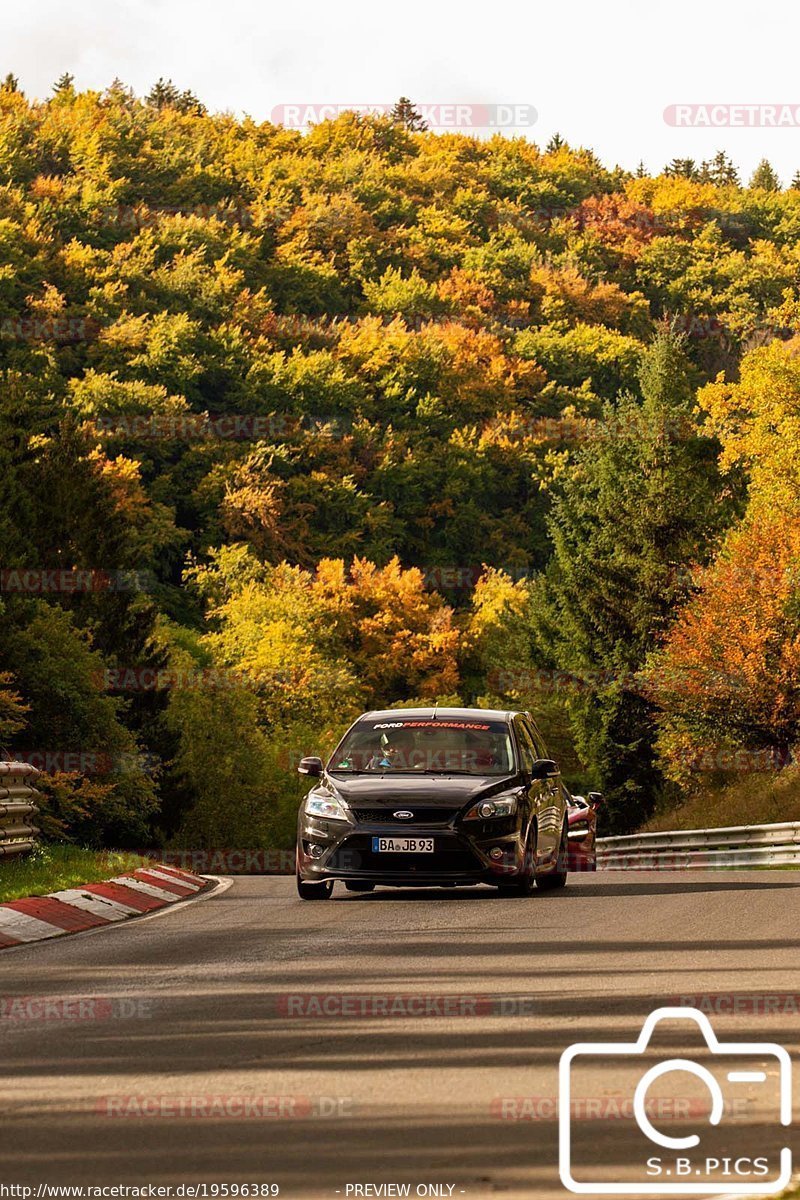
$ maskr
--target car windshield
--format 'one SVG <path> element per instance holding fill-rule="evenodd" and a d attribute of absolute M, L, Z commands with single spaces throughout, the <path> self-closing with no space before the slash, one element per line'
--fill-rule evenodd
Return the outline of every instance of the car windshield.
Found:
<path fill-rule="evenodd" d="M 348 773 L 371 772 L 384 773 L 460 774 L 480 776 L 508 774 L 516 768 L 509 726 L 505 722 L 475 719 L 400 719 L 395 720 L 361 721 L 349 732 L 330 760 L 328 771 Z"/>

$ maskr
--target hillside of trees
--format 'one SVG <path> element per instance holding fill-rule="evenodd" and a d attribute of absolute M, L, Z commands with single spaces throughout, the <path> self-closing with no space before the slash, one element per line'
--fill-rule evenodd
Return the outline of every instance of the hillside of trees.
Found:
<path fill-rule="evenodd" d="M 302 753 L 324 752 L 359 711 L 416 699 L 528 707 L 538 716 L 574 789 L 599 788 L 609 796 L 605 830 L 623 831 L 723 780 L 784 769 L 797 739 L 800 677 L 800 186 L 783 189 L 766 162 L 745 187 L 724 155 L 702 164 L 677 159 L 656 177 L 604 167 L 589 149 L 425 131 L 407 101 L 389 118 L 346 114 L 303 133 L 205 110 L 199 99 L 163 80 L 142 100 L 117 80 L 104 93 L 79 92 L 65 75 L 46 102 L 31 102 L 10 75 L 0 90 L 0 746 L 45 768 L 46 833 L 92 845 L 290 846 L 300 785 L 294 766 Z"/>

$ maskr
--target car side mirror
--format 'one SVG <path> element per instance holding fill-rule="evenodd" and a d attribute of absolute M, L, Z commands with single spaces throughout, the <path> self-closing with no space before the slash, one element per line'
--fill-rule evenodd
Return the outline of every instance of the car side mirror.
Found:
<path fill-rule="evenodd" d="M 587 795 L 587 800 L 593 809 L 598 809 L 604 802 L 604 797 L 602 793 L 598 792 L 589 792 Z"/>
<path fill-rule="evenodd" d="M 537 759 L 533 764 L 531 775 L 532 780 L 542 780 L 555 777 L 560 774 L 559 769 L 555 761 L 551 759 Z"/>
<path fill-rule="evenodd" d="M 323 763 L 320 757 L 314 756 L 308 756 L 301 759 L 298 766 L 298 772 L 302 775 L 313 777 L 321 777 L 323 770 Z"/>

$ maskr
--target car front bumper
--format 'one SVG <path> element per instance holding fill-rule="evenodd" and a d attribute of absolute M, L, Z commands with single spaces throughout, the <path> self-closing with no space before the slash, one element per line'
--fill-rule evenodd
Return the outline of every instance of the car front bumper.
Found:
<path fill-rule="evenodd" d="M 505 822 L 496 834 L 486 833 L 486 823 L 481 823 L 479 836 L 468 835 L 461 827 L 450 824 L 431 825 L 363 824 L 353 825 L 340 821 L 324 820 L 302 814 L 298 828 L 297 863 L 300 876 L 305 882 L 338 879 L 391 884 L 395 886 L 416 886 L 447 883 L 474 884 L 483 882 L 500 883 L 506 878 L 518 874 L 522 867 L 523 842 L 518 830 L 509 831 Z M 434 838 L 434 851 L 417 853 L 376 852 L 372 847 L 373 837 Z M 491 855 L 492 850 L 502 852 L 500 857 Z"/>

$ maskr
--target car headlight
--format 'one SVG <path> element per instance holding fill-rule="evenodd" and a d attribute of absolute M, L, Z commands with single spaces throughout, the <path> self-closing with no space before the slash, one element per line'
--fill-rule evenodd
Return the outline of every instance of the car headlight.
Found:
<path fill-rule="evenodd" d="M 328 819 L 349 820 L 349 816 L 343 803 L 333 795 L 324 796 L 313 792 L 305 799 L 304 810 L 307 815 Z"/>
<path fill-rule="evenodd" d="M 471 807 L 465 815 L 463 820 L 483 820 L 509 816 L 515 814 L 517 807 L 517 798 L 513 796 L 507 796 L 480 801 Z"/>

